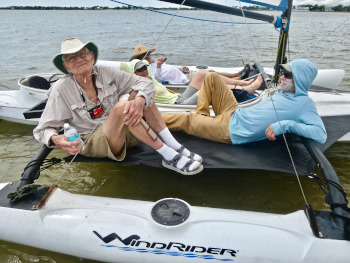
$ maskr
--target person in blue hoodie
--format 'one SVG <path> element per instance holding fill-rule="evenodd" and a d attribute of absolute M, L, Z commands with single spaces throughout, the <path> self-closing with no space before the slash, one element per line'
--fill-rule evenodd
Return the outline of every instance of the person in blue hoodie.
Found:
<path fill-rule="evenodd" d="M 276 140 L 276 136 L 285 133 L 293 133 L 308 138 L 312 139 L 320 143 L 324 143 L 328 137 L 322 120 L 318 114 L 316 107 L 312 99 L 308 97 L 308 91 L 318 71 L 315 65 L 308 60 L 304 59 L 299 59 L 286 64 L 281 65 L 283 74 L 278 92 L 275 94 L 250 107 L 242 108 L 238 108 L 238 104 L 233 95 L 227 88 L 220 76 L 215 73 L 208 74 L 204 81 L 200 95 L 198 101 L 195 113 L 165 114 L 161 114 L 170 130 L 179 131 L 183 131 L 189 134 L 214 141 L 235 144 L 242 144 L 267 139 L 271 141 Z M 210 117 L 209 108 L 211 104 L 215 114 L 215 118 Z"/>

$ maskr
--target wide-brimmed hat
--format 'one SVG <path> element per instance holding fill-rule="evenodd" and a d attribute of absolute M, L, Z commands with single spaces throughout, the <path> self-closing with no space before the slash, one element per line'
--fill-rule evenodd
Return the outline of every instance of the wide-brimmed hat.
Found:
<path fill-rule="evenodd" d="M 291 67 L 287 64 L 280 64 L 280 66 L 283 70 L 288 72 L 291 73 L 292 73 L 292 71 Z"/>
<path fill-rule="evenodd" d="M 62 56 L 67 54 L 71 54 L 75 53 L 79 51 L 83 48 L 85 47 L 94 53 L 95 62 L 93 63 L 95 64 L 97 60 L 98 56 L 98 48 L 96 44 L 92 42 L 83 43 L 82 41 L 77 38 L 66 38 L 61 44 L 61 53 L 60 53 L 53 58 L 52 61 L 55 67 L 60 71 L 68 75 L 68 71 L 64 68 L 63 63 Z"/>
<path fill-rule="evenodd" d="M 135 53 L 129 60 L 130 61 L 134 60 L 132 59 L 137 59 L 138 57 L 147 53 L 149 53 L 149 54 L 155 51 L 157 49 L 153 48 L 149 50 L 144 46 L 140 44 L 135 48 L 134 54 Z"/>

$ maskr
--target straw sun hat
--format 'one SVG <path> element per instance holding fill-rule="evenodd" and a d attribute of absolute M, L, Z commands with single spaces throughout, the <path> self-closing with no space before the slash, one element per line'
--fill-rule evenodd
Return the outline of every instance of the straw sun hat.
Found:
<path fill-rule="evenodd" d="M 61 53 L 60 53 L 53 58 L 52 61 L 55 67 L 60 71 L 68 75 L 68 71 L 64 68 L 63 63 L 62 56 L 67 54 L 71 54 L 75 53 L 79 51 L 84 47 L 85 47 L 94 53 L 95 62 L 93 63 L 96 63 L 98 56 L 98 48 L 95 43 L 91 42 L 88 42 L 84 44 L 82 41 L 77 38 L 66 38 L 61 44 Z"/>
<path fill-rule="evenodd" d="M 149 53 L 149 54 L 155 51 L 157 49 L 153 48 L 149 50 L 144 46 L 139 44 L 135 49 L 134 53 L 136 53 L 128 60 L 131 61 L 134 59 L 138 58 L 138 57 L 147 53 Z"/>

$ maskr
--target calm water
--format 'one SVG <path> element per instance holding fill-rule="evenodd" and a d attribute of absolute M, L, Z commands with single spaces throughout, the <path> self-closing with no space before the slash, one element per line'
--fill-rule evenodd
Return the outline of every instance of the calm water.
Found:
<path fill-rule="evenodd" d="M 166 55 L 170 63 L 184 65 L 203 64 L 221 66 L 231 66 L 240 65 L 242 56 L 247 63 L 259 60 L 263 66 L 273 66 L 279 33 L 269 24 L 249 25 L 249 31 L 245 25 L 230 25 L 175 18 L 164 33 L 160 36 L 170 17 L 142 11 L 0 11 L 2 22 L 0 29 L 0 62 L 0 88 L 17 88 L 17 80 L 26 75 L 44 72 L 55 72 L 50 60 L 60 50 L 60 42 L 67 37 L 77 36 L 84 41 L 93 41 L 100 47 L 100 59 L 111 60 L 129 60 L 135 46 L 140 43 L 149 47 L 156 41 L 157 54 Z M 269 172 L 225 171 L 204 171 L 200 176 L 186 177 L 173 173 L 164 174 L 164 170 L 151 168 L 126 166 L 114 164 L 74 164 L 70 167 L 66 164 L 62 164 L 43 172 L 37 183 L 51 185 L 61 176 L 60 187 L 71 192 L 84 194 L 155 201 L 165 197 L 176 197 L 181 198 L 194 205 L 280 213 L 288 213 L 305 207 L 295 176 Z M 349 20 L 333 32 L 330 32 L 349 17 L 349 13 L 294 13 L 291 26 L 289 51 L 292 58 L 309 58 L 320 68 L 341 68 L 348 71 L 340 88 L 350 88 L 349 38 L 341 40 L 348 32 Z M 0 121 L 0 182 L 17 181 L 25 166 L 40 146 L 32 137 L 33 127 Z M 69 262 L 93 262 L 68 256 L 0 241 L 0 262 Z M 337 143 L 327 151 L 326 155 L 335 168 L 346 192 L 350 195 L 350 143 Z M 317 209 L 327 209 L 323 194 L 311 179 L 301 178 L 308 201 Z M 186 11 L 180 14 L 198 18 L 231 21 L 228 16 L 202 11 Z M 311 49 L 301 54 L 296 54 L 314 44 Z M 244 21 L 237 18 L 230 18 L 234 21 Z M 54 155 L 63 156 L 59 151 Z"/>

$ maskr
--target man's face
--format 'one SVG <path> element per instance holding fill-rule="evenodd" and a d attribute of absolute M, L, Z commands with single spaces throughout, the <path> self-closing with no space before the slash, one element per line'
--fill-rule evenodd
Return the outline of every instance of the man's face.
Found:
<path fill-rule="evenodd" d="M 149 62 L 150 65 L 152 63 L 152 59 L 150 54 L 149 53 L 143 58 Z"/>
<path fill-rule="evenodd" d="M 295 87 L 293 77 L 291 73 L 284 72 L 282 76 L 281 77 L 280 89 L 286 92 L 290 92 L 295 93 Z"/>
<path fill-rule="evenodd" d="M 94 63 L 94 57 L 93 52 L 90 51 L 84 47 L 84 48 L 77 52 L 72 54 L 67 54 L 63 56 L 63 64 L 66 70 L 71 73 L 79 75 L 86 75 L 90 74 Z"/>
<path fill-rule="evenodd" d="M 148 72 L 147 65 L 144 65 L 143 67 L 135 71 L 135 74 L 139 76 L 148 78 L 149 76 L 148 77 Z"/>

